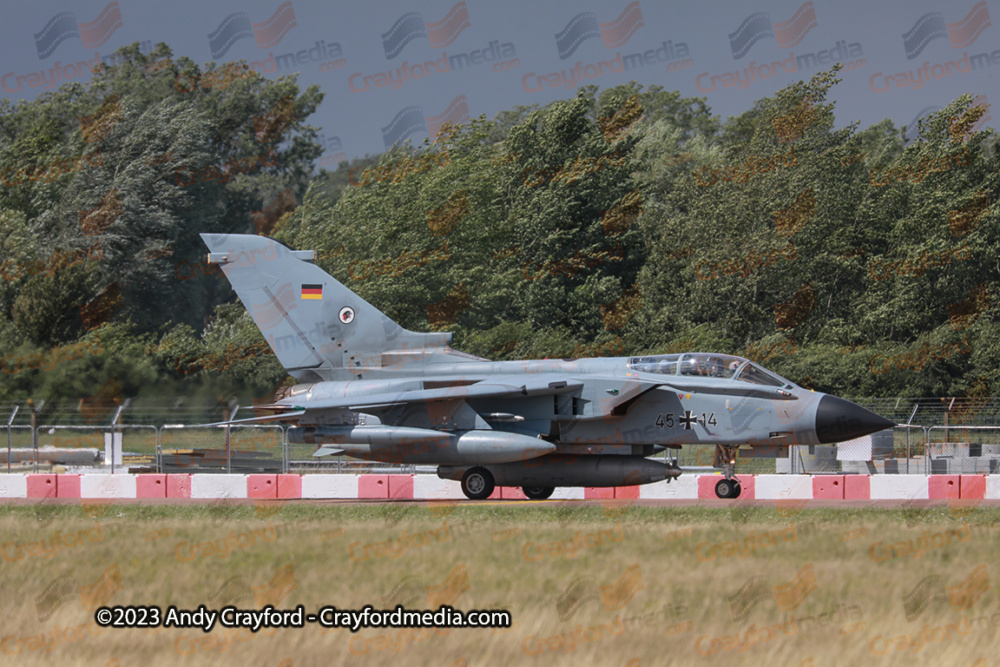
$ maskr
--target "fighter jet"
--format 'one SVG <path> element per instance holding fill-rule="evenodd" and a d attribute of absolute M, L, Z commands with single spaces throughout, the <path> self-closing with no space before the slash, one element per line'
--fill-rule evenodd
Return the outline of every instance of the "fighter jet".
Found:
<path fill-rule="evenodd" d="M 670 481 L 682 473 L 675 459 L 654 460 L 648 457 L 687 446 L 715 446 L 714 466 L 724 471 L 714 490 L 719 498 L 737 498 L 742 490 L 734 469 L 741 444 L 764 452 L 787 452 L 787 446 L 842 442 L 894 426 L 892 422 L 842 398 L 805 389 L 746 359 L 728 354 L 694 353 L 607 358 L 492 361 L 451 349 L 451 333 L 407 331 L 313 263 L 314 251 L 295 251 L 262 236 L 202 234 L 210 263 L 218 264 L 282 365 L 299 384 L 279 390 L 271 404 L 258 407 L 259 416 L 237 422 L 280 421 L 296 424 L 288 429 L 289 442 L 317 444 L 315 456 L 344 455 L 373 461 L 436 465 L 439 477 L 459 481 L 468 499 L 488 499 L 497 485 L 521 487 L 529 499 L 546 499 L 561 486 L 609 487 Z"/>

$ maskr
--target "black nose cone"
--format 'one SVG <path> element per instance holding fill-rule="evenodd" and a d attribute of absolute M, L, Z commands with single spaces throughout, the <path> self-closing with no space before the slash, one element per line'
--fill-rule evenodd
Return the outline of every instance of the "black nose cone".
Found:
<path fill-rule="evenodd" d="M 816 419 L 816 433 L 820 443 L 828 443 L 843 442 L 895 426 L 893 422 L 849 401 L 830 395 L 825 395 L 821 399 L 817 408 Z"/>

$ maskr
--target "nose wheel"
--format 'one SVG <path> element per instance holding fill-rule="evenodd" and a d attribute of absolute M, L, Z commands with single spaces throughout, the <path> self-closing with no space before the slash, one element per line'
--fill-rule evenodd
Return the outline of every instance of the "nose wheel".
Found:
<path fill-rule="evenodd" d="M 739 445 L 717 445 L 714 456 L 713 467 L 723 469 L 724 479 L 717 482 L 715 491 L 718 498 L 722 499 L 739 498 L 741 491 L 739 480 L 734 477 L 735 466 Z"/>
<path fill-rule="evenodd" d="M 723 479 L 716 483 L 715 491 L 718 498 L 722 499 L 739 498 L 741 491 L 741 487 L 739 481 L 734 478 L 732 479 Z"/>

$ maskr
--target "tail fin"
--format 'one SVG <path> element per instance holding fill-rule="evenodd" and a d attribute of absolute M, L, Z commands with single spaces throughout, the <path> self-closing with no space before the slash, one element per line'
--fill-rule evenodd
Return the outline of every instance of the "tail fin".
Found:
<path fill-rule="evenodd" d="M 427 362 L 430 355 L 448 354 L 449 361 L 461 361 L 447 349 L 453 335 L 449 333 L 416 333 L 404 329 L 313 263 L 314 251 L 293 251 L 271 239 L 262 236 L 200 234 L 210 251 L 208 261 L 219 265 L 281 363 L 292 376 L 302 382 L 353 379 L 372 369 Z"/>

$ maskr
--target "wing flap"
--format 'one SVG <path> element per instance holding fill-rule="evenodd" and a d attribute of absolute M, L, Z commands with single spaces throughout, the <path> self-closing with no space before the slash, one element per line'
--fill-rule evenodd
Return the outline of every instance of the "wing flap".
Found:
<path fill-rule="evenodd" d="M 567 379 L 563 376 L 549 375 L 539 375 L 513 382 L 510 376 L 488 378 L 474 384 L 359 396 L 351 396 L 311 401 L 296 401 L 294 408 L 308 410 L 345 409 L 356 411 L 379 409 L 406 404 L 489 398 L 505 398 L 532 397 L 568 393 L 584 387 L 582 382 Z M 280 404 L 276 404 L 267 408 L 277 408 Z"/>

